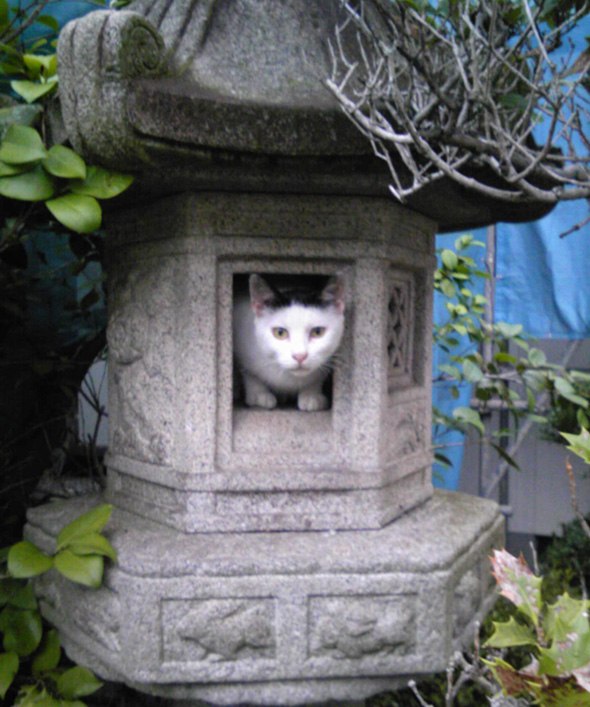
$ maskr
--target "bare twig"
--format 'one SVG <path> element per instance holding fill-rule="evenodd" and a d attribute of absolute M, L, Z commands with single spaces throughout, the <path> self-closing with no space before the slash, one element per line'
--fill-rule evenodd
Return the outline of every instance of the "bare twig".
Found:
<path fill-rule="evenodd" d="M 563 44 L 563 38 L 589 10 L 588 3 L 552 28 L 542 21 L 539 6 L 525 2 L 517 30 L 498 1 L 454 4 L 444 16 L 435 3 L 423 5 L 419 12 L 412 3 L 375 0 L 343 0 L 347 20 L 336 30 L 336 46 L 332 48 L 333 69 L 326 83 L 348 116 L 372 142 L 375 153 L 387 162 L 392 176 L 392 192 L 401 202 L 425 185 L 444 176 L 489 197 L 517 203 L 554 202 L 590 197 L 590 142 L 582 129 L 590 117 L 590 104 L 584 88 L 590 77 L 590 63 L 578 60 L 571 49 L 565 58 L 554 60 L 551 53 Z M 541 118 L 545 120 L 543 142 L 536 144 L 537 132 L 534 128 Z M 488 168 L 487 177 L 474 176 L 478 167 Z M 490 184 L 490 171 L 500 179 Z"/>

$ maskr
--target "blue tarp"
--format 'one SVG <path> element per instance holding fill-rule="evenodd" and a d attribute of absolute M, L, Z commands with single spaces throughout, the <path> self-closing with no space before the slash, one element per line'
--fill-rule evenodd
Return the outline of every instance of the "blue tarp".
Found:
<path fill-rule="evenodd" d="M 588 217 L 589 211 L 586 201 L 561 202 L 550 215 L 533 224 L 499 224 L 497 228 L 496 249 L 496 283 L 495 316 L 497 321 L 523 324 L 525 331 L 537 338 L 567 338 L 578 339 L 590 337 L 590 223 L 562 239 L 558 236 Z"/>

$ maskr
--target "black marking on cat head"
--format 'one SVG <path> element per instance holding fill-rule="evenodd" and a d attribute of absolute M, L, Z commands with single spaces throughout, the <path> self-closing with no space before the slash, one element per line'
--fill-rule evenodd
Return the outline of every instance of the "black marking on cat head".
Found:
<path fill-rule="evenodd" d="M 344 289 L 341 279 L 337 276 L 326 278 L 320 278 L 321 284 L 316 283 L 318 278 L 314 278 L 313 284 L 303 276 L 271 276 L 264 278 L 256 274 L 251 274 L 249 280 L 250 298 L 254 312 L 257 316 L 261 316 L 265 309 L 280 309 L 296 303 L 306 306 L 327 307 L 334 307 L 341 314 L 344 310 Z"/>

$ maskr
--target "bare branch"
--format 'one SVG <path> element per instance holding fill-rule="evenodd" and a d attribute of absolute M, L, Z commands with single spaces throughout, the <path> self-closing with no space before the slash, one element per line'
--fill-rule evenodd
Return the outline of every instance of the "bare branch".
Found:
<path fill-rule="evenodd" d="M 548 202 L 590 197 L 590 139 L 583 130 L 589 119 L 590 60 L 583 63 L 570 49 L 566 57 L 554 62 L 551 53 L 563 44 L 566 34 L 590 10 L 587 4 L 550 29 L 543 21 L 542 7 L 531 0 L 524 0 L 521 14 L 515 19 L 515 5 L 500 5 L 499 0 L 452 4 L 444 15 L 436 3 L 423 5 L 419 12 L 408 0 L 393 3 L 382 0 L 342 0 L 347 19 L 336 31 L 336 47 L 330 49 L 334 68 L 327 84 L 347 115 L 372 142 L 375 153 L 386 161 L 392 175 L 392 191 L 401 201 L 442 175 L 484 195 L 514 203 Z M 357 43 L 356 56 L 346 56 L 343 48 Z M 536 126 L 544 120 L 542 139 Z M 473 174 L 488 174 L 486 179 Z"/>

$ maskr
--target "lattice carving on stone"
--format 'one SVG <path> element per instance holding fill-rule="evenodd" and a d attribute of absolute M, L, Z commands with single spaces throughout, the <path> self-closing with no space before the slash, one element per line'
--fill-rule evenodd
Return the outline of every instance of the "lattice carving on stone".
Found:
<path fill-rule="evenodd" d="M 413 279 L 410 273 L 392 271 L 389 288 L 389 294 L 387 308 L 387 354 L 389 362 L 388 373 L 388 387 L 390 392 L 412 374 L 412 348 L 414 309 L 413 302 L 414 294 Z"/>

